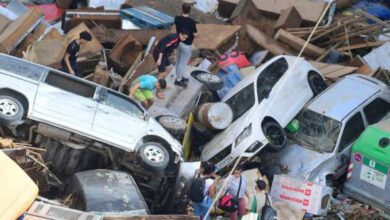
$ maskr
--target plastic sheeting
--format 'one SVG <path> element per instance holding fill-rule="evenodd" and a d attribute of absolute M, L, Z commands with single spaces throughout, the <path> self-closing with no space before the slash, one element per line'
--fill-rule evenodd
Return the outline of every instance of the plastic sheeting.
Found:
<path fill-rule="evenodd" d="M 197 0 L 195 6 L 196 8 L 205 13 L 212 13 L 217 10 L 218 6 L 218 0 Z"/>

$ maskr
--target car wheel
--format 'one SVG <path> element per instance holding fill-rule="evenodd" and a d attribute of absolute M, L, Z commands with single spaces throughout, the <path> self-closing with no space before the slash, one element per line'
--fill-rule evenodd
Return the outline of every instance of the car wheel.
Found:
<path fill-rule="evenodd" d="M 141 164 L 144 168 L 152 171 L 157 172 L 164 170 L 168 165 L 170 159 L 168 150 L 165 147 L 158 143 L 152 142 L 148 142 L 141 145 L 138 152 L 141 162 Z"/>
<path fill-rule="evenodd" d="M 22 103 L 17 99 L 11 96 L 7 95 L 0 95 L 0 123 L 4 125 L 12 125 L 19 124 L 21 121 L 24 114 L 24 109 Z"/>
<path fill-rule="evenodd" d="M 271 121 L 270 122 L 266 122 L 263 126 L 263 130 L 264 134 L 269 142 L 268 146 L 266 149 L 271 152 L 277 152 L 283 149 L 283 148 L 286 144 L 287 140 L 287 138 L 283 129 L 278 123 Z"/>
<path fill-rule="evenodd" d="M 213 74 L 205 72 L 203 72 L 196 75 L 196 79 L 201 82 L 210 90 L 218 90 L 222 89 L 224 85 L 223 80 L 220 76 Z"/>
<path fill-rule="evenodd" d="M 308 77 L 308 82 L 311 89 L 315 97 L 317 95 L 327 88 L 326 82 L 324 80 L 319 74 L 315 73 L 310 73 Z"/>
<path fill-rule="evenodd" d="M 175 116 L 171 116 L 167 115 L 168 116 L 162 116 L 158 118 L 159 122 L 170 134 L 175 135 L 180 135 L 184 134 L 187 128 L 187 124 L 186 121 L 180 118 Z"/>

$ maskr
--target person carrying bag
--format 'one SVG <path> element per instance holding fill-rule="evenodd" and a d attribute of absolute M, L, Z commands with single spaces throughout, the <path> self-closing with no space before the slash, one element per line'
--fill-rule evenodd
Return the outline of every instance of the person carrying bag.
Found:
<path fill-rule="evenodd" d="M 227 212 L 234 212 L 238 211 L 239 206 L 239 202 L 238 198 L 241 186 L 242 181 L 242 177 L 240 175 L 240 181 L 238 190 L 235 198 L 233 198 L 229 195 L 228 194 L 229 190 L 226 190 L 225 194 L 219 199 L 218 206 L 221 209 Z"/>

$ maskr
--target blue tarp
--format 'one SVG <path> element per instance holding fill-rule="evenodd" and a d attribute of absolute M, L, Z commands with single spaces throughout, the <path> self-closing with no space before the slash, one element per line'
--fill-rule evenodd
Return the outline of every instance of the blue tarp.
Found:
<path fill-rule="evenodd" d="M 232 64 L 223 69 L 228 73 L 226 73 L 222 70 L 221 70 L 216 74 L 225 80 L 224 81 L 224 87 L 221 89 L 217 91 L 218 95 L 221 99 L 239 82 L 241 81 L 243 77 L 237 65 L 236 64 Z"/>
<path fill-rule="evenodd" d="M 129 20 L 138 26 L 144 29 L 154 29 L 161 28 L 165 29 L 170 27 L 174 22 L 174 18 L 168 15 L 158 11 L 146 6 L 141 6 L 143 7 L 130 8 L 121 10 L 120 13 L 121 18 Z"/>

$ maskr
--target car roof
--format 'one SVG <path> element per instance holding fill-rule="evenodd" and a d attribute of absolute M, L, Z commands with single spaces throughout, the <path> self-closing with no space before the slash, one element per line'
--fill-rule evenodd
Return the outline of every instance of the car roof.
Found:
<path fill-rule="evenodd" d="M 341 121 L 353 111 L 361 105 L 368 99 L 382 89 L 375 81 L 370 81 L 370 79 L 359 75 L 352 75 L 341 79 L 311 101 L 306 107 L 311 110 L 336 120 Z"/>

